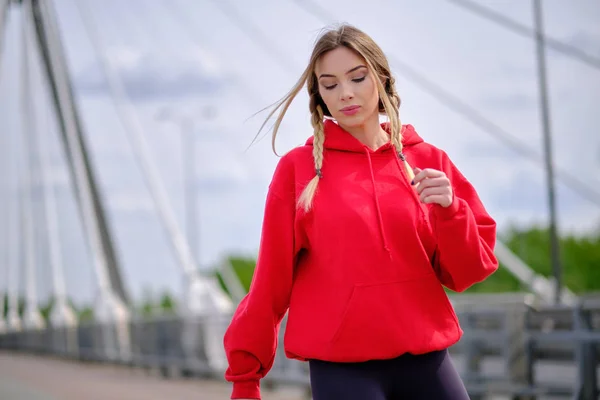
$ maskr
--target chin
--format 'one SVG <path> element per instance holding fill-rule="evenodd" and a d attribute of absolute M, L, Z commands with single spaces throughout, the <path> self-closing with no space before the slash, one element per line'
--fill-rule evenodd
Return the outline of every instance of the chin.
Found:
<path fill-rule="evenodd" d="M 351 116 L 347 116 L 342 114 L 338 116 L 335 117 L 335 119 L 338 123 L 340 125 L 349 128 L 359 127 L 364 125 L 366 121 L 366 120 L 363 115 L 360 115 L 363 113 L 361 113 Z"/>

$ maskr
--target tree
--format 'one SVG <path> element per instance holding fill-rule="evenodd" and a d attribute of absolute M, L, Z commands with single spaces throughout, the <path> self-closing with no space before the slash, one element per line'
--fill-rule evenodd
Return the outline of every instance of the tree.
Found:
<path fill-rule="evenodd" d="M 172 296 L 167 292 L 166 292 L 161 296 L 160 305 L 159 303 L 160 308 L 163 313 L 172 314 L 176 313 L 177 309 L 176 303 Z"/>
<path fill-rule="evenodd" d="M 54 297 L 50 297 L 52 298 L 49 298 L 46 304 L 39 307 L 40 311 L 41 314 L 46 324 L 49 324 L 50 319 L 50 315 L 55 302 L 55 301 Z"/>
<path fill-rule="evenodd" d="M 576 235 L 571 234 L 560 237 L 560 248 L 563 271 L 564 284 L 576 293 L 581 293 L 593 291 L 600 291 L 600 229 L 595 233 Z M 505 244 L 517 255 L 536 272 L 547 277 L 552 277 L 548 229 L 545 227 L 533 226 L 519 229 L 512 227 L 503 235 L 499 234 Z M 500 269 L 483 282 L 474 285 L 465 292 L 469 293 L 516 292 L 527 290 L 521 284 L 508 270 L 505 266 L 500 265 Z M 232 256 L 228 259 L 245 289 L 249 289 L 256 264 L 256 260 L 250 257 Z M 217 277 L 223 288 L 228 291 L 221 277 L 217 272 Z"/>
<path fill-rule="evenodd" d="M 228 260 L 234 272 L 237 276 L 246 292 L 248 291 L 250 286 L 256 265 L 256 260 L 252 258 L 239 255 L 230 255 Z M 214 274 L 223 290 L 231 297 L 231 294 L 224 281 L 221 274 L 218 270 L 215 270 Z"/>
<path fill-rule="evenodd" d="M 576 293 L 580 293 L 600 290 L 600 231 L 595 233 L 578 235 L 570 234 L 561 236 L 559 240 L 563 279 L 563 284 Z M 549 234 L 546 227 L 536 226 L 526 229 L 511 228 L 506 236 L 505 244 L 537 272 L 547 277 L 552 277 Z"/>
<path fill-rule="evenodd" d="M 8 305 L 9 307 L 8 300 L 8 292 L 5 292 L 3 296 L 4 298 L 4 306 L 3 310 L 0 310 L 2 312 L 2 316 L 5 320 L 8 314 Z"/>
<path fill-rule="evenodd" d="M 230 256 L 229 260 L 242 285 L 247 292 L 249 290 L 252 279 L 256 265 L 256 260 L 252 258 L 248 257 L 238 256 Z"/>
<path fill-rule="evenodd" d="M 214 274 L 222 290 L 231 298 L 231 294 L 224 281 L 220 272 L 216 270 L 215 270 Z"/>
<path fill-rule="evenodd" d="M 18 300 L 18 314 L 20 318 L 23 318 L 24 313 L 25 309 L 26 302 L 24 297 L 19 297 Z"/>
<path fill-rule="evenodd" d="M 89 306 L 85 306 L 80 309 L 76 309 L 77 314 L 79 323 L 80 322 L 90 322 L 94 321 L 94 313 L 93 309 Z"/>
<path fill-rule="evenodd" d="M 465 293 L 493 293 L 516 292 L 523 291 L 524 289 L 518 279 L 513 276 L 505 266 L 501 265 L 498 270 L 484 281 L 474 285 L 465 291 Z"/>
<path fill-rule="evenodd" d="M 154 303 L 154 297 L 152 291 L 148 288 L 144 288 L 142 295 L 142 299 L 141 303 L 139 307 L 139 311 L 144 318 L 152 316 L 154 313 L 155 304 Z"/>

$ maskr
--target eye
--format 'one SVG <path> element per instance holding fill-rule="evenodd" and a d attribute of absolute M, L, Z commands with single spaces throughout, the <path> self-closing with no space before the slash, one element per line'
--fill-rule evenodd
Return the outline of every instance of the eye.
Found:
<path fill-rule="evenodd" d="M 323 85 L 323 86 L 326 90 L 330 90 L 334 89 L 337 85 L 338 84 L 334 84 L 332 85 L 326 86 L 328 85 Z"/>
<path fill-rule="evenodd" d="M 364 77 L 352 79 L 353 82 L 359 83 L 365 80 L 366 76 L 362 76 Z"/>

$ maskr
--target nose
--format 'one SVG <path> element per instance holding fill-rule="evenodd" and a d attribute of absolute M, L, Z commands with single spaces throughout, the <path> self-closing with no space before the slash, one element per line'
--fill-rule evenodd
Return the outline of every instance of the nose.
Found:
<path fill-rule="evenodd" d="M 350 84 L 341 84 L 340 87 L 340 100 L 345 102 L 353 99 L 354 95 Z"/>

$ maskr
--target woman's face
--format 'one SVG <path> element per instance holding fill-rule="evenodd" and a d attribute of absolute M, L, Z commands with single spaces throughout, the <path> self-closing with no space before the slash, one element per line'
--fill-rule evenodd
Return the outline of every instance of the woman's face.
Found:
<path fill-rule="evenodd" d="M 341 46 L 322 55 L 316 63 L 315 72 L 318 82 L 319 93 L 332 116 L 339 124 L 348 127 L 364 126 L 367 121 L 375 118 L 378 122 L 379 95 L 374 77 L 369 70 L 365 61 L 362 57 L 344 46 Z"/>

